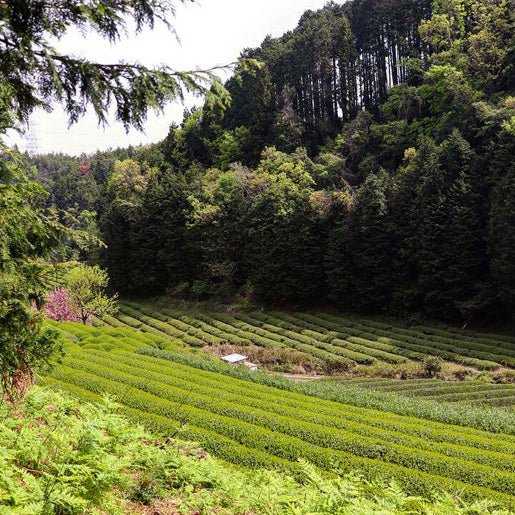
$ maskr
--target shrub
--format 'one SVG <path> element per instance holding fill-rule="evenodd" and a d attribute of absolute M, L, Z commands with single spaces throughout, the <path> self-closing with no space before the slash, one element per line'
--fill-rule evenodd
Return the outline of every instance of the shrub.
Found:
<path fill-rule="evenodd" d="M 442 371 L 443 365 L 443 359 L 438 356 L 429 356 L 423 359 L 423 364 L 426 376 L 431 378 L 435 377 Z"/>
<path fill-rule="evenodd" d="M 337 357 L 325 359 L 323 363 L 324 372 L 328 374 L 348 372 L 355 366 L 355 362 L 348 359 Z"/>

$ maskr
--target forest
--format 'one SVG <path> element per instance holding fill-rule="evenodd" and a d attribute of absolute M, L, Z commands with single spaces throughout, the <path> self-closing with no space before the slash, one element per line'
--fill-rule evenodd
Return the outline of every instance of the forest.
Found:
<path fill-rule="evenodd" d="M 71 253 L 108 269 L 112 288 L 122 294 L 171 296 L 192 299 L 237 299 L 269 305 L 337 306 L 351 311 L 421 317 L 465 324 L 489 324 L 511 319 L 515 306 L 515 48 L 513 3 L 509 0 L 353 0 L 342 4 L 330 2 L 321 10 L 304 12 L 297 27 L 278 38 L 266 37 L 260 47 L 243 50 L 242 57 L 259 61 L 257 69 L 240 69 L 224 84 L 228 95 L 185 112 L 181 125 L 172 124 L 164 141 L 143 147 L 123 147 L 78 158 L 64 155 L 26 156 L 37 167 L 39 179 L 50 192 L 46 204 L 67 212 L 63 222 L 101 239 L 106 247 L 82 246 Z"/>

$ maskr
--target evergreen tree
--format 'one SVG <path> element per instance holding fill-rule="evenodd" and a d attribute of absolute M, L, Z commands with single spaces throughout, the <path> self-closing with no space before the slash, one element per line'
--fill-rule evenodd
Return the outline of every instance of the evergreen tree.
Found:
<path fill-rule="evenodd" d="M 237 76 L 229 80 L 226 86 L 231 96 L 231 104 L 223 118 L 223 128 L 234 130 L 245 127 L 249 132 L 248 138 L 242 142 L 243 163 L 255 165 L 259 160 L 261 153 L 266 146 L 272 144 L 271 132 L 274 116 L 274 104 L 275 100 L 271 75 L 268 64 L 264 63 L 261 68 L 251 73 L 241 70 Z M 254 53 L 249 52 L 242 54 L 246 57 L 252 57 Z"/>
<path fill-rule="evenodd" d="M 307 170 L 307 156 L 300 154 L 289 156 L 268 148 L 257 172 L 264 186 L 263 191 L 256 199 L 249 214 L 249 224 L 246 259 L 251 283 L 254 291 L 258 298 L 268 301 L 293 300 L 309 300 L 324 297 L 323 242 L 319 213 L 311 201 L 312 180 Z"/>
<path fill-rule="evenodd" d="M 43 325 L 44 315 L 41 309 L 45 301 L 46 287 L 44 259 L 48 259 L 52 251 L 56 249 L 63 234 L 63 229 L 50 211 L 42 208 L 45 193 L 41 186 L 27 177 L 21 157 L 2 146 L 0 159 L 0 399 L 6 397 L 12 400 L 24 395 L 34 380 L 34 367 L 48 364 L 52 355 L 59 347 L 56 332 Z"/>
<path fill-rule="evenodd" d="M 196 249 L 200 265 L 195 286 L 196 293 L 229 297 L 234 294 L 244 285 L 248 278 L 248 271 L 245 265 L 245 257 L 250 209 L 260 191 L 260 185 L 255 173 L 240 165 L 232 165 L 229 171 L 209 170 L 201 195 L 195 201 L 195 208 L 190 219 L 190 238 L 194 241 L 202 241 L 202 247 Z"/>
<path fill-rule="evenodd" d="M 418 257 L 419 285 L 423 295 L 423 306 L 428 313 L 439 318 L 458 318 L 469 311 L 467 304 L 478 292 L 478 284 L 484 274 L 485 239 L 477 209 L 478 205 L 476 193 L 473 189 L 472 181 L 474 153 L 458 131 L 454 131 L 439 149 L 438 165 L 429 170 L 430 175 L 424 175 L 422 179 L 420 200 L 423 204 L 421 211 L 422 218 L 418 230 Z"/>
<path fill-rule="evenodd" d="M 248 254 L 249 277 L 254 291 L 258 298 L 267 301 L 303 301 L 324 298 L 325 292 L 323 277 L 322 256 L 323 250 L 316 212 L 309 205 L 309 198 L 290 192 L 282 190 L 279 198 L 271 190 L 261 198 L 252 211 L 247 250 Z"/>
<path fill-rule="evenodd" d="M 181 72 L 163 66 L 159 69 L 150 69 L 140 65 L 128 63 L 98 63 L 61 54 L 52 47 L 51 40 L 58 40 L 71 28 L 90 29 L 112 43 L 117 40 L 127 31 L 128 20 L 134 21 L 138 33 L 146 26 L 153 27 L 157 19 L 170 27 L 167 21 L 174 10 L 174 3 L 157 0 L 117 0 L 109 3 L 109 9 L 100 2 L 50 2 L 6 1 L 0 5 L 1 34 L 0 41 L 0 73 L 3 83 L 12 87 L 9 108 L 20 119 L 26 120 L 31 111 L 37 107 L 49 108 L 51 101 L 56 100 L 64 106 L 71 122 L 75 122 L 85 113 L 88 106 L 94 109 L 100 123 L 105 123 L 108 110 L 114 106 L 117 119 L 127 127 L 142 127 L 149 109 L 163 108 L 169 100 L 182 96 L 186 90 L 207 94 L 214 79 L 213 71 Z"/>
<path fill-rule="evenodd" d="M 392 281 L 393 245 L 394 237 L 390 217 L 388 202 L 390 187 L 390 181 L 385 171 L 367 176 L 368 177 L 357 193 L 351 204 L 341 206 L 341 214 L 330 237 L 326 261 L 330 296 L 341 305 L 355 308 L 362 311 L 371 311 L 384 309 L 389 305 L 393 286 Z"/>
<path fill-rule="evenodd" d="M 187 226 L 188 214 L 192 207 L 188 201 L 189 189 L 186 178 L 182 175 L 175 174 L 168 170 L 158 174 L 152 178 L 141 200 L 141 210 L 137 225 L 134 229 L 134 236 L 132 242 L 135 251 L 132 253 L 133 267 L 131 274 L 138 290 L 145 292 L 163 293 L 168 288 L 173 288 L 191 279 L 196 274 L 196 257 L 192 247 L 192 242 L 188 240 Z"/>
<path fill-rule="evenodd" d="M 293 108 L 291 96 L 292 92 L 290 88 L 284 87 L 282 95 L 282 105 L 280 109 L 276 114 L 273 126 L 273 140 L 276 147 L 283 152 L 292 152 L 303 146 L 304 127 Z"/>
<path fill-rule="evenodd" d="M 488 254 L 490 258 L 491 282 L 491 289 L 490 296 L 493 301 L 494 314 L 501 318 L 506 317 L 512 318 L 515 311 L 515 179 L 515 165 L 513 158 L 515 151 L 515 124 L 511 125 L 505 118 L 515 120 L 515 101 L 505 103 L 508 108 L 511 104 L 511 109 L 502 109 L 501 128 L 494 142 L 489 148 L 488 162 L 490 175 L 489 179 L 492 184 L 489 201 L 489 213 Z"/>
<path fill-rule="evenodd" d="M 394 286 L 393 291 L 393 308 L 400 313 L 413 312 L 422 309 L 422 294 L 418 280 L 418 254 L 419 250 L 417 238 L 420 233 L 419 226 L 422 222 L 422 200 L 420 196 L 420 187 L 422 178 L 433 173 L 438 167 L 438 157 L 436 145 L 429 139 L 423 139 L 418 149 L 411 148 L 406 151 L 403 164 L 400 168 L 395 179 L 396 184 L 392 201 L 392 219 L 394 226 L 394 245 L 395 251 L 392 272 Z"/>
<path fill-rule="evenodd" d="M 355 293 L 353 282 L 353 274 L 355 267 L 354 261 L 355 257 L 352 249 L 351 224 L 354 198 L 350 196 L 340 200 L 335 206 L 334 210 L 333 223 L 328 235 L 326 255 L 324 260 L 326 271 L 328 291 L 328 295 L 330 299 L 335 301 L 338 305 L 346 307 L 352 307 L 352 298 Z"/>
<path fill-rule="evenodd" d="M 489 236 L 490 244 L 492 281 L 498 298 L 499 304 L 508 316 L 512 316 L 515 309 L 515 167 L 512 163 L 504 177 L 500 178 L 492 191 L 490 221 L 490 232 Z"/>
<path fill-rule="evenodd" d="M 116 162 L 107 186 L 106 201 L 107 207 L 100 218 L 100 226 L 102 238 L 106 245 L 103 253 L 103 261 L 109 272 L 112 285 L 118 291 L 125 292 L 138 290 L 142 279 L 137 271 L 144 269 L 143 262 L 140 269 L 135 268 L 136 263 L 135 258 L 137 251 L 137 237 L 141 223 L 142 200 L 150 180 L 156 170 L 149 170 L 145 165 L 141 165 L 131 158 Z"/>

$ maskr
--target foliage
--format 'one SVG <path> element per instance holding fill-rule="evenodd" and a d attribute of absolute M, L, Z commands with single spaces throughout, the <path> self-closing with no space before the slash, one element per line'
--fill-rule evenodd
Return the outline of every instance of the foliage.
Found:
<path fill-rule="evenodd" d="M 453 1 L 407 0 L 355 0 L 344 5 L 330 3 L 318 11 L 307 11 L 293 30 L 277 38 L 267 38 L 259 48 L 245 50 L 242 57 L 261 60 L 262 66 L 252 74 L 241 68 L 225 85 L 233 100 L 223 97 L 224 110 L 208 101 L 201 107 L 186 111 L 182 125 L 172 125 L 165 141 L 145 147 L 121 149 L 92 157 L 91 198 L 101 189 L 98 216 L 101 235 L 109 247 L 99 254 L 118 291 L 148 295 L 168 293 L 190 299 L 239 299 L 271 305 L 323 305 L 328 302 L 357 311 L 407 316 L 415 314 L 463 325 L 493 323 L 512 319 L 515 295 L 513 199 L 513 169 L 515 105 L 513 99 L 513 8 L 508 0 Z M 56 171 L 55 200 L 87 200 L 76 195 L 74 179 L 66 186 Z M 453 349 L 446 347 L 446 359 L 452 359 Z"/>
<path fill-rule="evenodd" d="M 339 220 L 339 226 L 332 235 L 336 249 L 333 249 L 332 261 L 326 262 L 328 275 L 331 279 L 330 286 L 330 296 L 343 305 L 348 305 L 364 311 L 376 311 L 389 302 L 389 296 L 392 289 L 391 274 L 393 233 L 388 213 L 389 180 L 386 173 L 382 172 L 368 177 L 356 195 L 354 207 L 350 214 L 345 213 L 346 219 Z"/>
<path fill-rule="evenodd" d="M 63 105 L 72 122 L 77 121 L 86 111 L 88 105 L 92 106 L 100 123 L 105 123 L 108 110 L 114 105 L 116 118 L 128 128 L 132 126 L 142 129 L 149 108 L 161 110 L 169 100 L 182 97 L 187 92 L 207 94 L 209 102 L 218 106 L 224 97 L 223 87 L 215 82 L 214 69 L 181 72 L 165 66 L 155 69 L 150 69 L 138 64 L 124 63 L 97 63 L 57 52 L 52 45 L 52 39 L 58 39 L 70 28 L 89 29 L 111 42 L 118 41 L 127 30 L 129 20 L 133 20 L 137 34 L 146 26 L 153 28 L 156 23 L 163 23 L 171 30 L 170 17 L 174 12 L 174 3 L 168 1 L 144 0 L 133 1 L 121 0 L 112 3 L 107 7 L 101 4 L 86 2 L 75 2 L 63 4 L 45 3 L 7 2 L 2 5 L 0 12 L 2 27 L 0 35 L 0 51 L 5 57 L 2 61 L 2 78 L 13 90 L 9 108 L 24 121 L 35 107 L 50 109 L 50 100 L 56 100 Z M 241 63 L 246 69 L 246 62 Z"/>
<path fill-rule="evenodd" d="M 144 165 L 140 166 L 134 159 L 129 159 L 122 161 L 115 161 L 112 173 L 107 184 L 107 193 L 113 197 L 127 203 L 133 204 L 136 200 L 145 190 L 151 177 L 154 172 Z"/>
<path fill-rule="evenodd" d="M 342 396 L 355 397 L 354 401 L 342 403 L 327 400 L 323 391 L 330 397 L 331 384 L 294 384 L 284 379 L 235 368 L 205 356 L 196 357 L 181 349 L 161 351 L 151 344 L 134 353 L 140 332 L 127 340 L 128 330 L 116 336 L 116 330 L 107 330 L 113 337 L 108 340 L 103 328 L 88 328 L 79 324 L 61 324 L 60 328 L 68 335 L 68 357 L 47 378 L 92 400 L 104 391 L 116 395 L 130 416 L 152 427 L 171 433 L 179 432 L 182 438 L 194 440 L 223 459 L 253 468 L 267 467 L 299 475 L 298 458 L 306 458 L 322 469 L 342 473 L 358 469 L 369 479 L 379 476 L 396 478 L 411 493 L 430 495 L 434 489 L 459 490 L 468 498 L 494 498 L 499 502 L 511 503 L 514 465 L 510 455 L 513 437 L 505 433 L 487 432 L 463 426 L 458 427 L 354 405 L 367 397 L 371 400 L 382 397 L 384 403 L 397 403 L 404 408 L 408 399 L 398 396 L 369 392 L 357 388 L 339 389 Z M 464 413 L 452 407 L 445 407 L 448 418 Z M 509 432 L 509 413 L 500 416 L 495 423 L 504 422 Z M 426 401 L 419 403 L 427 409 L 432 403 Z M 299 393 L 312 390 L 311 396 Z"/>
<path fill-rule="evenodd" d="M 369 352 L 373 354 L 379 351 L 364 346 L 373 344 L 371 340 L 357 339 L 361 345 L 351 344 L 354 351 L 324 343 L 322 334 L 318 336 L 318 342 L 313 338 L 308 339 L 301 333 L 307 330 L 300 328 L 287 333 L 288 338 L 283 334 L 274 334 L 270 323 L 266 326 L 268 330 L 247 324 L 221 313 L 200 314 L 194 317 L 183 313 L 160 312 L 153 309 L 130 310 L 122 303 L 120 312 L 115 317 L 107 317 L 107 322 L 116 329 L 88 328 L 88 332 L 105 345 L 108 351 L 122 346 L 120 338 L 107 341 L 107 334 L 120 335 L 124 327 L 132 335 L 130 351 L 142 346 L 156 348 L 167 352 L 144 349 L 140 352 L 204 370 L 222 373 L 229 376 L 289 391 L 295 391 L 358 406 L 370 407 L 395 413 L 434 420 L 446 423 L 498 432 L 514 433 L 515 422 L 512 413 L 500 410 L 457 405 L 443 405 L 429 400 L 419 401 L 415 404 L 392 393 L 388 395 L 365 392 L 359 388 L 337 388 L 323 382 L 308 382 L 304 384 L 296 384 L 277 376 L 251 372 L 243 367 L 234 367 L 200 354 L 194 355 L 184 352 L 184 346 L 201 347 L 208 345 L 219 345 L 226 341 L 239 342 L 244 345 L 259 345 L 266 349 L 282 349 L 285 344 L 293 348 L 307 359 L 313 356 L 330 364 L 333 358 L 346 361 L 349 368 L 352 364 L 350 359 L 323 349 L 343 350 L 345 356 L 371 360 L 372 356 L 364 353 Z M 455 335 L 424 326 L 423 331 L 431 338 L 434 333 L 448 336 L 450 341 L 457 341 Z M 390 338 L 394 330 L 398 332 L 410 330 L 388 325 Z M 382 360 L 395 355 L 383 351 L 380 355 Z M 505 402 L 515 402 L 509 390 Z M 510 344 L 497 339 L 496 346 Z M 310 315 L 298 315 L 297 322 Z M 463 346 L 473 345 L 471 337 Z M 418 359 L 422 359 L 425 354 L 417 353 Z M 478 340 L 484 339 L 485 335 L 477 335 Z M 274 312 L 276 324 L 281 324 Z M 368 331 L 378 329 L 368 326 Z M 313 344 L 301 343 L 300 339 Z M 144 332 L 135 333 L 134 328 Z M 76 325 L 72 332 L 78 332 Z M 280 326 L 276 325 L 276 330 L 280 331 Z M 290 315 L 283 314 L 288 320 Z M 360 324 L 355 328 L 360 331 Z M 408 361 L 403 364 L 415 363 Z M 149 312 L 150 316 L 142 313 Z"/>
<path fill-rule="evenodd" d="M 63 230 L 52 212 L 41 207 L 41 200 L 44 196 L 44 190 L 34 181 L 29 178 L 21 159 L 17 154 L 3 148 L 0 160 L 0 369 L 3 392 L 10 397 L 22 396 L 33 381 L 34 368 L 47 363 L 53 351 L 59 347 L 53 331 L 42 327 L 43 314 L 39 309 L 43 305 L 46 292 L 45 277 L 46 267 L 42 260 L 49 257 L 51 251 L 58 246 Z"/>
<path fill-rule="evenodd" d="M 90 323 L 93 317 L 101 317 L 107 315 L 112 315 L 116 310 L 116 301 L 117 295 L 109 296 L 105 293 L 108 283 L 108 275 L 104 270 L 97 266 L 92 267 L 84 264 L 80 264 L 72 269 L 66 274 L 65 282 L 71 304 L 73 310 L 77 312 L 83 324 Z"/>
<path fill-rule="evenodd" d="M 119 0 L 106 5 L 96 2 L 45 2 L 9 1 L 0 3 L 0 134 L 27 121 L 32 111 L 37 108 L 51 109 L 51 101 L 58 101 L 64 108 L 71 122 L 77 121 L 89 106 L 93 108 L 100 123 L 105 123 L 107 113 L 114 104 L 116 116 L 128 129 L 131 125 L 141 129 L 149 109 L 162 109 L 168 100 L 184 96 L 184 92 L 205 93 L 207 106 L 222 109 L 227 105 L 227 93 L 214 74 L 214 70 L 180 72 L 164 67 L 152 70 L 139 65 L 124 63 L 94 63 L 85 59 L 59 54 L 50 42 L 60 39 L 71 27 L 84 31 L 90 29 L 112 43 L 126 32 L 128 22 L 133 21 L 137 32 L 160 21 L 171 28 L 167 18 L 174 11 L 172 2 L 149 0 Z M 56 248 L 61 230 L 56 213 L 50 214 L 41 208 L 43 190 L 29 179 L 20 158 L 2 146 L 0 177 L 0 271 L 2 278 L 0 289 L 0 370 L 4 391 L 11 397 L 17 392 L 22 395 L 33 380 L 33 367 L 47 361 L 56 345 L 52 333 L 41 329 L 41 317 L 31 305 L 42 308 L 45 293 L 41 276 L 41 260 L 50 257 L 50 252 Z M 87 174 L 73 177 L 65 173 L 52 179 L 53 207 L 91 207 L 98 198 L 97 183 Z M 113 309 L 105 297 L 97 296 L 88 300 L 89 306 L 80 302 L 81 317 L 84 322 L 95 312 L 104 313 Z M 242 68 L 248 71 L 256 65 L 255 61 L 241 61 Z"/>
<path fill-rule="evenodd" d="M 443 361 L 440 357 L 436 356 L 431 356 L 423 359 L 423 365 L 426 372 L 427 377 L 434 378 L 442 370 L 443 366 Z"/>
<path fill-rule="evenodd" d="M 339 381 L 343 387 L 353 386 L 386 392 L 391 392 L 399 395 L 411 397 L 415 403 L 422 399 L 438 400 L 444 402 L 452 402 L 455 406 L 459 403 L 465 403 L 470 406 L 511 406 L 513 402 L 513 395 L 515 391 L 515 384 L 497 384 L 481 381 L 452 381 L 436 379 L 398 379 L 374 377 L 368 378 L 331 378 L 330 381 Z"/>
<path fill-rule="evenodd" d="M 277 514 L 339 513 L 374 512 L 379 510 L 383 513 L 437 513 L 456 514 L 468 512 L 502 514 L 490 501 L 468 503 L 446 494 L 432 501 L 407 495 L 397 484 L 385 481 L 368 482 L 355 473 L 336 478 L 325 477 L 314 467 L 305 461 L 299 463 L 303 484 L 299 484 L 287 475 L 262 470 L 249 474 L 211 457 L 194 445 L 146 431 L 119 414 L 117 405 L 107 398 L 95 405 L 82 402 L 69 395 L 44 388 L 34 388 L 18 411 L 9 411 L 6 406 L 0 407 L 3 424 L 0 429 L 4 451 L 1 457 L 0 487 L 2 512 L 7 513 L 117 513 L 172 510 L 176 513 L 213 512 L 224 514 L 264 513 Z"/>
<path fill-rule="evenodd" d="M 319 223 L 319 218 L 316 206 L 311 200 L 312 188 L 312 179 L 308 172 L 310 164 L 308 157 L 300 153 L 290 156 L 267 148 L 257 171 L 258 179 L 266 185 L 254 203 L 249 214 L 249 228 L 246 248 L 249 271 L 249 278 L 258 297 L 264 300 L 278 300 L 309 299 L 319 295 L 323 287 L 320 250 L 323 235 Z"/>
<path fill-rule="evenodd" d="M 81 171 L 79 159 L 59 154 L 52 154 L 39 156 L 25 156 L 28 163 L 37 165 L 39 179 L 49 193 L 47 204 L 62 210 L 74 208 L 82 210 L 94 210 L 98 202 L 100 194 L 100 188 L 90 170 Z"/>

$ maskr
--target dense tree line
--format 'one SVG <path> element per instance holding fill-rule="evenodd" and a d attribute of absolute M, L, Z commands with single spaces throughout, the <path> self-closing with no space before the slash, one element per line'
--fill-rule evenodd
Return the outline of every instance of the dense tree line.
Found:
<path fill-rule="evenodd" d="M 169 293 L 200 297 L 241 295 L 267 302 L 335 302 L 342 307 L 371 312 L 422 313 L 438 319 L 459 320 L 507 318 L 515 308 L 515 67 L 514 10 L 510 0 L 388 0 L 355 0 L 342 5 L 331 2 L 323 10 L 305 12 L 297 28 L 278 39 L 267 38 L 259 49 L 246 50 L 243 55 L 261 60 L 264 64 L 255 74 L 244 72 L 227 83 L 233 101 L 186 112 L 182 126 L 172 126 L 166 139 L 159 144 L 91 157 L 91 173 L 98 190 L 96 205 L 100 230 L 107 245 L 102 258 L 118 291 L 136 293 Z"/>
<path fill-rule="evenodd" d="M 375 112 L 380 103 L 386 99 L 388 88 L 401 83 L 417 84 L 421 77 L 419 70 L 426 51 L 418 31 L 419 24 L 431 15 L 431 0 L 356 0 L 340 5 L 330 1 L 323 10 L 306 12 L 302 17 L 297 28 L 277 39 L 267 38 L 259 48 L 246 50 L 244 55 L 258 59 L 265 64 L 257 77 L 246 74 L 229 82 L 228 87 L 234 102 L 224 118 L 223 127 L 234 130 L 243 126 L 249 129 L 253 147 L 257 142 L 276 146 L 282 150 L 290 150 L 301 144 L 313 151 L 329 137 L 334 137 L 346 122 L 353 119 L 362 108 Z M 286 133 L 289 138 L 281 138 Z"/>

